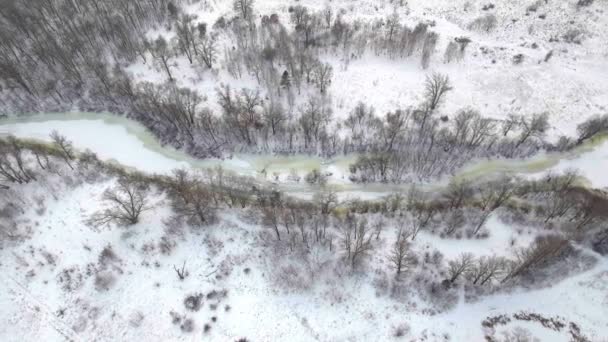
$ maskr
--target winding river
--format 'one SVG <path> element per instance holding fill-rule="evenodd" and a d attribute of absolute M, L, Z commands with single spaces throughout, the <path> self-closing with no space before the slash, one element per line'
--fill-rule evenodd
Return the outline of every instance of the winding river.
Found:
<path fill-rule="evenodd" d="M 49 113 L 6 118 L 0 120 L 0 136 L 12 134 L 18 137 L 50 141 L 50 133 L 55 129 L 73 142 L 75 147 L 81 150 L 88 149 L 96 153 L 101 159 L 114 161 L 126 166 L 153 173 L 167 173 L 176 168 L 207 168 L 219 166 L 243 175 L 253 176 L 262 181 L 272 182 L 280 189 L 302 197 L 310 197 L 318 189 L 307 185 L 303 181 L 297 182 L 288 180 L 288 176 L 294 170 L 301 176 L 316 168 L 331 174 L 328 183 L 339 193 L 341 198 L 355 197 L 366 198 L 375 198 L 409 188 L 410 184 L 405 185 L 385 184 L 356 184 L 348 181 L 348 167 L 356 158 L 356 154 L 327 159 L 307 155 L 279 156 L 256 154 L 236 154 L 224 159 L 210 159 L 200 160 L 167 146 L 162 146 L 146 128 L 134 121 L 121 116 L 105 113 L 92 113 L 70 112 L 68 113 Z M 570 168 L 578 169 L 584 181 L 591 187 L 600 188 L 608 187 L 608 136 L 604 135 L 589 141 L 573 150 L 562 153 L 542 153 L 528 159 L 494 160 L 480 160 L 472 161 L 456 173 L 453 177 L 470 178 L 486 177 L 506 172 L 528 177 L 539 177 L 550 171 L 560 172 Z M 448 177 L 440 181 L 424 185 L 429 186 L 446 184 Z"/>

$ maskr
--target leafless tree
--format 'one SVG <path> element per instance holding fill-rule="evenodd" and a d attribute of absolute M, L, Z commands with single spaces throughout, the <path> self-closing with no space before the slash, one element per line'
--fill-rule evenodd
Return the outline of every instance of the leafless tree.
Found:
<path fill-rule="evenodd" d="M 443 212 L 442 222 L 445 224 L 445 229 L 444 231 L 447 236 L 453 235 L 459 228 L 463 227 L 466 221 L 463 210 L 461 209 L 454 210 L 447 210 Z"/>
<path fill-rule="evenodd" d="M 457 180 L 452 179 L 448 185 L 447 190 L 444 195 L 445 199 L 448 201 L 448 205 L 450 209 L 457 209 L 462 207 L 465 200 L 471 198 L 473 194 L 473 190 L 472 186 L 471 181 L 467 179 L 463 179 Z"/>
<path fill-rule="evenodd" d="M 13 136 L 9 136 L 6 140 L 0 139 L 0 175 L 3 181 L 21 184 L 28 183 L 33 180 L 37 180 L 34 174 L 28 167 L 24 155 L 24 149 L 20 142 Z"/>
<path fill-rule="evenodd" d="M 439 105 L 442 101 L 446 93 L 453 90 L 448 76 L 437 73 L 433 73 L 431 76 L 427 76 L 425 83 L 425 98 L 429 106 L 430 111 L 434 111 Z"/>
<path fill-rule="evenodd" d="M 333 69 L 331 65 L 327 63 L 318 63 L 314 69 L 313 74 L 314 79 L 321 93 L 325 94 L 327 88 L 331 82 L 332 77 L 333 73 Z"/>
<path fill-rule="evenodd" d="M 57 147 L 60 152 L 62 157 L 68 166 L 73 169 L 71 162 L 75 157 L 72 142 L 70 141 L 64 136 L 58 133 L 55 129 L 50 136 L 53 141 L 54 145 Z"/>
<path fill-rule="evenodd" d="M 477 259 L 467 272 L 467 278 L 474 284 L 479 285 L 483 285 L 488 284 L 502 276 L 506 266 L 506 261 L 504 258 L 496 256 L 484 256 Z"/>
<path fill-rule="evenodd" d="M 521 117 L 514 114 L 509 114 L 502 124 L 502 132 L 503 136 L 507 136 L 509 132 L 510 132 L 515 128 L 519 127 L 519 126 L 521 122 Z"/>
<path fill-rule="evenodd" d="M 199 56 L 202 62 L 210 69 L 212 68 L 217 58 L 217 40 L 215 35 L 207 35 L 201 39 L 200 43 L 198 43 L 199 48 L 200 52 Z"/>
<path fill-rule="evenodd" d="M 397 239 L 391 248 L 390 253 L 388 257 L 388 261 L 390 262 L 396 273 L 396 278 L 399 278 L 402 272 L 403 271 L 408 269 L 415 260 L 415 256 L 411 254 L 410 247 L 411 244 L 408 240 L 409 237 L 406 232 L 402 229 L 400 229 L 397 235 Z"/>
<path fill-rule="evenodd" d="M 179 216 L 183 217 L 191 224 L 198 226 L 206 225 L 212 222 L 214 218 L 216 206 L 213 202 L 212 192 L 209 185 L 204 183 L 203 179 L 198 175 L 191 175 L 187 170 L 180 169 L 173 172 L 172 186 L 170 191 L 171 205 L 175 213 Z M 222 189 L 215 189 L 219 192 Z"/>
<path fill-rule="evenodd" d="M 467 28 L 472 29 L 479 30 L 488 33 L 490 32 L 496 27 L 497 23 L 497 19 L 495 15 L 491 14 L 486 14 L 488 15 L 484 15 L 477 18 L 467 26 L 469 27 Z"/>
<path fill-rule="evenodd" d="M 248 20 L 251 19 L 252 14 L 253 12 L 253 8 L 254 0 L 234 0 L 233 3 L 233 7 L 236 12 L 240 15 L 242 19 Z"/>
<path fill-rule="evenodd" d="M 92 215 L 89 220 L 90 223 L 96 226 L 104 225 L 112 222 L 121 225 L 132 225 L 139 222 L 139 218 L 142 212 L 150 209 L 146 196 L 148 195 L 149 189 L 148 185 L 141 182 L 132 177 L 126 176 L 118 179 L 116 186 L 108 189 L 103 193 L 102 198 L 104 202 L 108 203 L 109 207 Z"/>
<path fill-rule="evenodd" d="M 281 236 L 279 228 L 280 222 L 280 218 L 281 208 L 272 205 L 268 205 L 261 208 L 262 214 L 262 224 L 265 226 L 274 230 L 278 242 L 281 240 Z"/>
<path fill-rule="evenodd" d="M 435 208 L 428 202 L 417 202 L 411 210 L 412 220 L 411 225 L 412 223 L 410 234 L 411 232 L 411 239 L 413 242 L 419 233 L 419 232 L 428 227 L 432 219 L 435 214 Z"/>
<path fill-rule="evenodd" d="M 470 270 L 473 265 L 474 261 L 474 255 L 471 253 L 463 253 L 455 260 L 450 261 L 448 265 L 448 274 L 449 278 L 448 281 L 453 284 L 460 276 L 466 273 Z"/>
<path fill-rule="evenodd" d="M 525 142 L 529 140 L 529 138 L 534 137 L 538 139 L 542 139 L 545 136 L 546 132 L 549 128 L 548 117 L 548 113 L 543 113 L 541 114 L 535 114 L 531 119 L 522 118 L 521 121 L 522 132 L 521 133 L 518 141 L 515 147 L 516 148 Z"/>
<path fill-rule="evenodd" d="M 517 257 L 515 261 L 511 262 L 507 275 L 503 278 L 501 282 L 506 282 L 526 272 L 531 270 L 545 262 L 549 261 L 554 257 L 558 255 L 570 245 L 568 240 L 556 235 L 547 235 L 539 237 L 532 243 L 530 247 L 524 248 L 517 251 Z"/>
<path fill-rule="evenodd" d="M 341 241 L 343 249 L 346 253 L 346 257 L 353 269 L 355 269 L 358 263 L 373 250 L 373 245 L 372 240 L 373 236 L 373 232 L 365 218 L 358 218 L 352 214 L 348 214 L 341 226 Z"/>
<path fill-rule="evenodd" d="M 174 80 L 170 69 L 170 63 L 174 56 L 171 48 L 168 42 L 160 35 L 154 42 L 151 48 L 151 52 L 159 66 L 164 69 L 167 74 L 170 82 Z"/>
<path fill-rule="evenodd" d="M 582 143 L 584 141 L 593 137 L 597 134 L 604 131 L 608 130 L 608 115 L 601 116 L 597 115 L 588 119 L 582 123 L 577 126 L 578 138 L 578 143 Z"/>
<path fill-rule="evenodd" d="M 173 267 L 177 275 L 179 280 L 182 281 L 189 275 L 189 273 L 185 268 L 186 263 L 185 260 L 181 268 L 179 269 L 174 265 Z"/>
<path fill-rule="evenodd" d="M 194 57 L 197 53 L 195 38 L 196 30 L 192 22 L 194 18 L 193 16 L 187 14 L 183 14 L 176 22 L 176 26 L 177 46 L 182 53 L 186 55 L 190 63 L 192 63 Z"/>
<path fill-rule="evenodd" d="M 575 208 L 579 200 L 571 193 L 575 181 L 578 176 L 577 170 L 568 170 L 562 175 L 557 175 L 550 173 L 544 177 L 543 182 L 548 188 L 543 209 L 546 223 L 556 218 L 561 218 L 574 208 Z"/>
<path fill-rule="evenodd" d="M 321 215 L 327 216 L 331 214 L 333 210 L 338 204 L 338 199 L 337 195 L 335 191 L 330 189 L 324 189 L 316 193 L 313 197 L 313 201 L 318 208 Z"/>
<path fill-rule="evenodd" d="M 601 217 L 600 214 L 605 212 L 606 208 L 605 206 L 605 202 L 597 200 L 594 198 L 587 196 L 578 196 L 578 200 L 574 209 L 574 214 L 572 219 L 574 223 L 574 228 L 575 232 L 579 233 L 585 228 L 589 227 Z"/>

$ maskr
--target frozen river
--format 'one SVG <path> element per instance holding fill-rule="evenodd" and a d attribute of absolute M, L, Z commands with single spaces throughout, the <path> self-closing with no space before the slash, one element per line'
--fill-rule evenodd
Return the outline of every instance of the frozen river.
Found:
<path fill-rule="evenodd" d="M 12 134 L 18 137 L 50 141 L 50 132 L 56 130 L 73 142 L 75 147 L 80 150 L 88 149 L 94 152 L 103 160 L 112 160 L 126 166 L 152 173 L 168 173 L 177 168 L 207 168 L 219 166 L 242 175 L 254 176 L 261 181 L 273 182 L 281 190 L 307 197 L 317 190 L 301 181 L 297 183 L 288 179 L 289 174 L 295 171 L 301 176 L 316 168 L 330 174 L 328 182 L 343 198 L 351 196 L 366 198 L 373 198 L 388 194 L 401 189 L 406 189 L 409 185 L 397 186 L 393 184 L 354 184 L 348 180 L 348 166 L 356 159 L 356 155 L 342 156 L 330 159 L 304 155 L 282 156 L 247 154 L 236 154 L 226 159 L 210 159 L 200 160 L 167 146 L 162 146 L 149 131 L 136 122 L 121 116 L 107 114 L 74 112 L 72 113 L 40 114 L 0 120 L 0 135 Z M 601 188 L 608 187 L 608 140 L 604 137 L 587 143 L 567 153 L 540 154 L 532 158 L 517 160 L 484 160 L 472 161 L 454 176 L 476 178 L 506 172 L 528 177 L 537 177 L 551 170 L 559 172 L 571 168 L 576 168 L 592 187 Z M 273 174 L 278 176 L 277 182 Z"/>

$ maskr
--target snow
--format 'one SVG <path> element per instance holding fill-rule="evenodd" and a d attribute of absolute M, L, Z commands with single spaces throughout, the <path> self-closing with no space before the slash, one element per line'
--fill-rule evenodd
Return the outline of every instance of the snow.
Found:
<path fill-rule="evenodd" d="M 283 25 L 290 26 L 288 6 L 301 5 L 317 11 L 329 6 L 346 21 L 383 19 L 396 12 L 402 21 L 412 26 L 421 21 L 435 23 L 431 29 L 441 36 L 429 70 L 422 70 L 418 56 L 393 60 L 368 53 L 361 59 L 351 60 L 346 67 L 343 57 L 325 53 L 320 59 L 333 64 L 334 76 L 330 89 L 332 95 L 335 117 L 344 119 L 360 100 L 376 108 L 377 115 L 405 107 L 418 105 L 422 96 L 425 77 L 435 71 L 448 74 L 455 89 L 447 97 L 440 114 L 454 116 L 460 109 L 471 108 L 479 110 L 482 115 L 502 120 L 507 114 L 531 115 L 548 111 L 551 117 L 550 138 L 554 139 L 561 135 L 575 135 L 576 126 L 591 115 L 604 113 L 608 107 L 608 70 L 605 66 L 608 44 L 601 34 L 608 29 L 608 16 L 602 14 L 607 10 L 600 1 L 586 9 L 577 9 L 573 2 L 555 1 L 542 4 L 536 12 L 525 13 L 533 1 L 519 0 L 496 3 L 494 9 L 487 11 L 482 10 L 485 1 L 445 0 L 411 1 L 400 7 L 399 2 L 337 1 L 305 0 L 287 3 L 275 0 L 257 1 L 255 7 L 258 16 L 277 13 Z M 195 73 L 185 57 L 176 58 L 174 69 L 178 85 L 190 86 L 208 97 L 208 106 L 218 112 L 215 90 L 221 81 L 235 88 L 260 88 L 253 77 L 245 75 L 240 79 L 235 79 L 227 73 L 223 66 L 223 45 L 230 49 L 235 43 L 223 36 L 220 40 L 218 67 L 211 72 L 205 70 L 201 79 L 193 77 Z M 196 22 L 207 22 L 209 29 L 220 16 L 230 17 L 233 13 L 230 1 L 203 1 L 186 6 L 186 12 L 197 15 Z M 444 48 L 454 37 L 469 37 L 471 41 L 464 61 L 448 64 L 443 63 Z M 128 68 L 139 81 L 163 82 L 167 78 L 150 63 L 144 65 L 140 60 Z M 498 22 L 496 29 L 489 33 L 475 32 L 466 26 L 476 18 L 487 13 L 496 15 Z M 586 32 L 582 44 L 567 44 L 561 38 L 572 27 Z M 517 54 L 522 54 L 526 57 L 521 65 L 513 65 L 512 57 Z M 171 35 L 161 30 L 152 30 L 150 36 Z M 548 51 L 554 51 L 550 62 L 543 61 Z M 549 42 L 549 38 L 560 38 L 559 42 Z"/>
<path fill-rule="evenodd" d="M 84 222 L 99 206 L 100 195 L 114 180 L 66 185 L 58 177 L 22 186 L 25 212 L 18 225 L 30 234 L 25 240 L 0 248 L 0 341 L 134 341 L 138 340 L 161 341 L 193 340 L 232 341 L 243 336 L 252 341 L 392 341 L 395 327 L 407 324 L 410 329 L 404 340 L 451 341 L 483 341 L 485 332 L 480 324 L 485 317 L 526 311 L 561 317 L 577 324 L 591 341 L 600 341 L 608 336 L 608 259 L 589 251 L 582 251 L 598 260 L 593 267 L 543 288 L 520 289 L 483 296 L 475 302 L 465 302 L 462 288 L 455 307 L 439 313 L 412 289 L 398 299 L 379 292 L 372 282 L 375 276 L 390 272 L 385 257 L 397 227 L 388 226 L 383 233 L 383 249 L 364 272 L 331 271 L 314 275 L 313 284 L 301 284 L 304 289 L 286 289 L 276 284 L 276 272 L 294 256 L 275 254 L 260 237 L 263 229 L 245 211 L 227 210 L 219 212 L 219 222 L 203 229 L 171 226 L 168 202 L 161 194 L 152 196 L 153 208 L 145 212 L 140 223 L 128 228 L 87 226 Z M 407 6 L 394 5 L 400 1 L 304 0 L 297 1 L 259 0 L 255 4 L 258 15 L 276 13 L 287 26 L 289 6 L 298 4 L 319 10 L 329 5 L 347 21 L 379 19 L 395 12 L 410 25 L 423 21 L 433 22 L 441 38 L 429 69 L 423 71 L 418 58 L 392 60 L 369 53 L 345 65 L 344 60 L 328 51 L 319 57 L 333 65 L 334 75 L 330 89 L 335 117 L 343 120 L 360 100 L 374 107 L 378 116 L 399 108 L 418 105 L 422 97 L 425 77 L 433 72 L 446 73 L 454 86 L 438 113 L 452 117 L 462 108 L 472 108 L 499 120 L 510 114 L 530 115 L 542 112 L 550 113 L 551 140 L 562 134 L 574 136 L 578 124 L 592 115 L 605 113 L 608 106 L 608 54 L 606 2 L 598 1 L 588 8 L 576 9 L 573 1 L 545 1 L 537 12 L 525 13 L 532 0 L 502 1 L 490 12 L 480 9 L 487 1 L 447 0 L 409 1 Z M 306 156 L 283 157 L 236 155 L 229 159 L 197 161 L 181 152 L 159 144 L 149 132 L 129 120 L 110 115 L 69 113 L 0 122 L 0 134 L 50 141 L 49 134 L 55 129 L 68 138 L 78 150 L 90 149 L 103 159 L 151 173 L 167 173 L 179 167 L 200 168 L 218 165 L 268 182 L 274 172 L 280 173 L 277 186 L 295 196 L 311 198 L 318 189 L 286 179 L 292 168 L 301 176 L 316 167 L 331 173 L 329 185 L 339 191 L 341 199 L 374 199 L 404 188 L 389 184 L 353 185 L 348 179 L 349 157 L 328 161 Z M 593 188 L 608 187 L 608 141 L 583 151 L 562 155 L 541 155 L 525 161 L 478 161 L 464 168 L 463 173 L 473 170 L 476 177 L 497 171 L 511 170 L 515 174 L 538 177 L 548 172 L 577 168 Z M 513 226 L 492 215 L 484 227 L 491 234 L 485 239 L 444 239 L 423 230 L 412 244 L 415 251 L 439 250 L 448 261 L 463 253 L 512 257 L 516 248 L 528 245 L 538 233 L 537 227 Z M 198 70 L 183 57 L 174 58 L 171 66 L 177 85 L 191 87 L 207 98 L 206 105 L 219 114 L 215 90 L 223 82 L 235 89 L 260 87 L 250 74 L 236 80 L 223 67 L 223 48 L 233 46 L 229 38 L 220 37 L 220 57 L 213 70 Z M 220 16 L 232 16 L 231 0 L 203 0 L 190 3 L 185 11 L 198 15 L 197 22 L 207 22 L 209 29 Z M 98 265 L 99 253 L 109 244 L 118 257 L 103 270 L 117 278 L 109 291 L 97 290 L 93 275 L 86 275 L 87 265 Z M 536 323 L 514 321 L 496 330 L 495 336 L 520 325 L 542 341 L 569 341 L 568 333 L 549 330 Z M 148 63 L 139 60 L 126 68 L 139 81 L 162 83 L 168 78 L 147 57 Z M 210 305 L 215 301 L 205 298 L 200 312 L 189 312 L 183 306 L 184 296 L 224 289 L 229 292 L 214 311 Z M 463 62 L 443 64 L 443 52 L 450 39 L 463 36 L 473 39 Z M 62 270 L 76 266 L 83 275 L 82 283 L 73 291 L 63 291 L 57 278 Z M 498 18 L 498 28 L 490 33 L 473 32 L 466 27 L 472 20 L 489 12 Z M 549 43 L 551 37 L 560 37 L 571 28 L 583 29 L 586 38 L 581 44 Z M 194 332 L 185 334 L 171 320 L 171 310 L 195 320 Z M 177 244 L 169 256 L 160 253 L 158 243 L 163 236 L 168 236 Z M 162 26 L 147 33 L 150 40 L 162 35 L 170 39 L 172 33 Z M 174 268 L 185 264 L 190 275 L 182 282 L 177 277 Z M 512 57 L 520 53 L 526 55 L 523 64 L 513 66 Z M 550 50 L 554 55 L 549 62 L 542 61 Z M 208 333 L 203 330 L 204 323 L 212 326 Z M 259 173 L 267 168 L 266 179 Z"/>
<path fill-rule="evenodd" d="M 492 255 L 510 257 L 519 248 L 527 246 L 534 240 L 535 233 L 533 227 L 519 227 L 506 224 L 497 218 L 498 215 L 492 214 L 488 219 L 483 228 L 489 233 L 489 237 L 484 239 L 453 239 L 455 238 L 442 239 L 431 233 L 423 230 L 416 238 L 418 245 L 427 250 L 439 249 L 447 259 L 454 259 L 463 253 L 472 253 L 476 256 L 485 256 Z"/>
<path fill-rule="evenodd" d="M 455 308 L 433 316 L 413 292 L 404 299 L 394 299 L 377 293 L 365 274 L 318 275 L 322 280 L 308 290 L 282 290 L 272 279 L 273 268 L 285 260 L 276 260 L 276 255 L 260 245 L 258 234 L 262 228 L 233 211 L 220 212 L 220 223 L 201 230 L 186 229 L 172 237 L 178 244 L 170 255 L 160 254 L 158 250 L 145 250 L 143 246 L 155 244 L 166 232 L 165 222 L 170 214 L 161 195 L 153 197 L 154 209 L 143 214 L 141 222 L 129 228 L 108 227 L 95 230 L 82 223 L 97 207 L 102 190 L 113 184 L 111 180 L 97 183 L 66 186 L 55 190 L 62 195 L 55 199 L 46 195 L 44 213 L 38 214 L 33 207 L 25 214 L 34 228 L 27 243 L 4 250 L 0 271 L 6 275 L 0 282 L 0 302 L 4 308 L 0 313 L 3 323 L 0 338 L 4 341 L 42 340 L 55 341 L 67 336 L 75 341 L 104 340 L 144 340 L 157 341 L 203 339 L 214 341 L 231 341 L 243 336 L 254 341 L 391 340 L 396 326 L 408 324 L 411 329 L 406 336 L 408 340 L 426 336 L 429 341 L 443 341 L 446 334 L 451 341 L 482 341 L 485 334 L 480 322 L 489 316 L 527 311 L 539 313 L 545 316 L 560 316 L 579 325 L 584 333 L 595 342 L 608 334 L 604 311 L 608 301 L 608 260 L 603 258 L 592 268 L 546 288 L 531 290 L 516 289 L 512 292 L 487 296 L 474 303 L 464 303 L 461 299 Z M 99 252 L 109 244 L 119 260 L 111 262 L 108 269 L 117 279 L 109 291 L 96 291 L 92 276 L 85 276 L 81 286 L 71 292 L 61 290 L 56 277 L 63 268 L 76 266 L 84 273 L 88 263 L 98 264 Z M 480 255 L 510 255 L 509 249 L 502 250 L 513 230 L 493 217 L 489 222 L 492 234 L 488 241 L 455 241 L 443 243 L 436 237 L 431 244 L 449 258 L 465 250 Z M 213 300 L 205 299 L 199 312 L 186 311 L 182 303 L 185 295 L 227 289 L 227 296 L 214 311 L 209 307 Z M 542 340 L 568 341 L 567 333 L 548 331 L 538 324 L 514 322 L 505 327 L 524 326 Z M 195 320 L 195 332 L 185 333 L 171 323 L 170 310 Z M 183 281 L 178 280 L 172 267 L 180 267 L 185 260 L 190 275 Z M 23 190 L 30 200 L 46 191 L 31 183 Z M 421 234 L 414 244 L 420 249 L 432 241 L 429 235 Z M 43 257 L 42 251 L 55 255 L 54 265 Z M 143 313 L 143 321 L 134 324 L 137 313 Z M 211 331 L 205 333 L 202 326 L 211 323 Z M 395 228 L 389 227 L 385 234 L 392 234 Z M 217 322 L 210 323 L 213 316 L 217 317 Z M 64 315 L 57 314 L 63 307 Z"/>

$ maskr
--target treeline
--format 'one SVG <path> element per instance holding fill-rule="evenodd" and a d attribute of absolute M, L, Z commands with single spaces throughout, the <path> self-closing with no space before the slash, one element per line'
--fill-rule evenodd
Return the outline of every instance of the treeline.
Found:
<path fill-rule="evenodd" d="M 138 0 L 126 2 L 114 0 L 96 1 L 49 0 L 45 1 L 3 1 L 0 11 L 0 72 L 3 94 L 7 101 L 20 111 L 35 111 L 47 106 L 52 109 L 54 103 L 60 108 L 69 104 L 77 105 L 87 97 L 95 98 L 110 90 L 111 66 L 134 62 L 137 58 L 145 58 L 146 45 L 145 34 L 150 28 L 165 21 L 169 15 L 167 0 Z"/>

